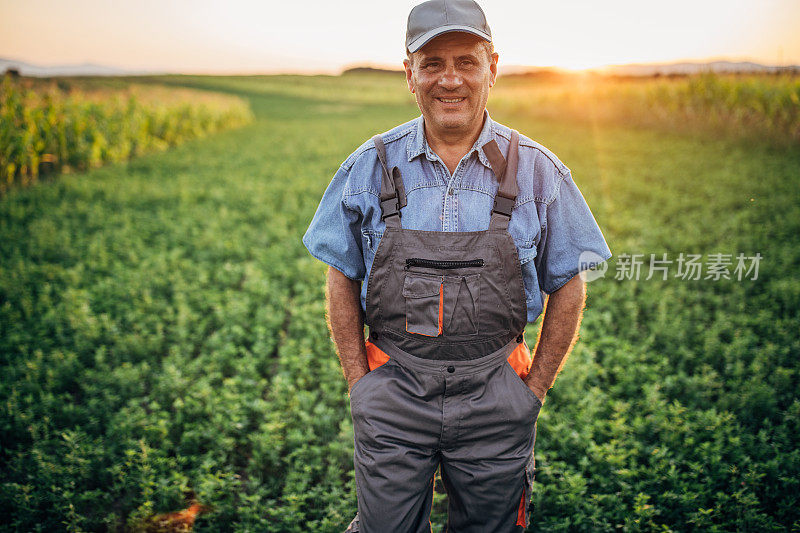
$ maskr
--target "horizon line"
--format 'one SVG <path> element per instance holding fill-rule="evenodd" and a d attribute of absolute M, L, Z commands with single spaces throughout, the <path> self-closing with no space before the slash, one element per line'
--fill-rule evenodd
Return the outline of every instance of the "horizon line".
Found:
<path fill-rule="evenodd" d="M 36 63 L 23 59 L 0 56 L 0 62 L 8 63 L 4 69 L 25 67 L 40 69 L 74 69 L 84 67 L 112 70 L 103 76 L 187 75 L 212 76 L 303 75 L 327 75 L 336 76 L 353 69 L 371 69 L 403 73 L 402 65 L 371 61 L 347 62 L 336 68 L 326 69 L 253 69 L 235 70 L 213 69 L 196 69 L 180 70 L 131 68 L 87 61 L 75 63 L 50 64 Z M 717 63 L 748 64 L 772 70 L 791 70 L 800 69 L 800 64 L 785 64 L 765 63 L 750 57 L 713 56 L 705 59 L 685 58 L 661 62 L 612 63 L 582 68 L 573 68 L 556 65 L 531 65 L 521 64 L 499 65 L 498 76 L 508 75 L 539 71 L 552 71 L 564 73 L 601 73 L 608 70 L 637 67 L 642 68 L 672 67 L 682 65 L 708 65 Z M 11 65 L 18 62 L 22 65 Z M 506 69 L 512 72 L 503 73 Z M 73 74 L 78 77 L 83 74 Z"/>

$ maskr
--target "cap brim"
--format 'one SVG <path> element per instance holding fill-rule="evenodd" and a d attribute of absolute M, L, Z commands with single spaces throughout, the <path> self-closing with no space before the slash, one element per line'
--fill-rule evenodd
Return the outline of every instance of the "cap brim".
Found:
<path fill-rule="evenodd" d="M 477 36 L 491 43 L 491 37 L 490 35 L 471 26 L 457 25 L 449 25 L 436 28 L 425 33 L 408 45 L 409 52 L 414 53 L 434 38 L 445 33 L 454 32 L 466 32 Z"/>

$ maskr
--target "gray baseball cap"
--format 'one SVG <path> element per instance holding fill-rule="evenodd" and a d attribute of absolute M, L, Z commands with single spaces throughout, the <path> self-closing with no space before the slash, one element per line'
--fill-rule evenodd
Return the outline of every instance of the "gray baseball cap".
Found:
<path fill-rule="evenodd" d="M 411 11 L 408 18 L 406 41 L 406 48 L 412 53 L 417 51 L 432 39 L 444 33 L 456 31 L 471 33 L 491 42 L 491 32 L 482 9 L 474 0 L 430 0 L 416 6 Z"/>

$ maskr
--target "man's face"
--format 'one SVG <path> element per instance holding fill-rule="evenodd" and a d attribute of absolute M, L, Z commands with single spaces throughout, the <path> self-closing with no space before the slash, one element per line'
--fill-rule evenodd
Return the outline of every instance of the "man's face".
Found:
<path fill-rule="evenodd" d="M 433 39 L 415 54 L 413 66 L 409 60 L 404 61 L 409 90 L 414 94 L 427 125 L 443 132 L 463 132 L 466 136 L 474 130 L 476 122 L 481 123 L 490 88 L 494 83 L 497 71 L 497 54 L 492 54 L 491 62 L 479 37 L 463 32 L 450 32 Z"/>

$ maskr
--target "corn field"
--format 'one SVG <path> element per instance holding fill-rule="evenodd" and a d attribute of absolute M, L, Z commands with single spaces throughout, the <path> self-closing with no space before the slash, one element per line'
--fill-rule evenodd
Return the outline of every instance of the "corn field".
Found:
<path fill-rule="evenodd" d="M 800 143 L 800 77 L 793 75 L 730 75 L 703 73 L 694 76 L 630 78 L 620 78 L 580 75 L 546 78 L 512 76 L 501 79 L 493 93 L 493 106 L 502 111 L 534 117 L 619 125 L 721 135 L 730 138 L 747 138 L 760 139 L 783 145 Z"/>
<path fill-rule="evenodd" d="M 16 183 L 26 185 L 37 180 L 42 173 L 92 169 L 108 162 L 123 161 L 140 154 L 163 150 L 193 138 L 202 137 L 213 132 L 246 124 L 252 120 L 252 114 L 245 101 L 232 96 L 203 93 L 186 89 L 172 89 L 135 85 L 89 90 L 77 89 L 67 82 L 48 83 L 5 76 L 0 85 L 0 194 Z"/>

